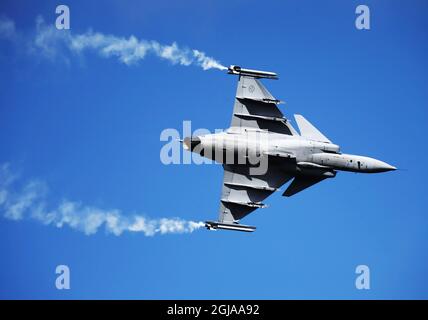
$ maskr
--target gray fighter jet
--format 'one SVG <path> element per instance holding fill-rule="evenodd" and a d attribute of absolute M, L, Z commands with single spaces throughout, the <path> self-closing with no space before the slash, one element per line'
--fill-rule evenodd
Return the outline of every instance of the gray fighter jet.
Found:
<path fill-rule="evenodd" d="M 254 226 L 243 225 L 238 222 L 254 210 L 266 207 L 262 201 L 292 179 L 282 196 L 289 197 L 328 178 L 335 178 L 337 170 L 366 173 L 376 173 L 396 170 L 396 168 L 384 162 L 368 157 L 341 153 L 339 146 L 333 143 L 301 115 L 294 115 L 300 132 L 298 133 L 277 107 L 282 102 L 273 96 L 258 79 L 278 79 L 277 73 L 246 69 L 233 65 L 228 68 L 228 73 L 240 76 L 237 89 L 230 128 L 220 133 L 188 137 L 183 140 L 183 148 L 222 164 L 224 169 L 224 173 L 218 221 L 207 221 L 205 227 L 211 230 L 221 229 L 251 232 L 255 230 Z"/>

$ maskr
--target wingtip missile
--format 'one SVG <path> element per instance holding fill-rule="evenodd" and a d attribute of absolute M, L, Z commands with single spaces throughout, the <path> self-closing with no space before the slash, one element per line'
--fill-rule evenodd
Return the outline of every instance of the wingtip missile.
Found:
<path fill-rule="evenodd" d="M 209 230 L 216 230 L 220 229 L 227 230 L 239 231 L 248 232 L 254 232 L 256 228 L 257 227 L 252 226 L 244 225 L 236 223 L 225 223 L 210 221 L 206 221 L 205 223 L 205 227 Z"/>
<path fill-rule="evenodd" d="M 228 74 L 231 74 L 243 76 L 247 76 L 257 78 L 259 78 L 278 79 L 278 77 L 277 73 L 265 71 L 256 70 L 250 69 L 246 69 L 236 65 L 231 65 L 228 69 Z"/>

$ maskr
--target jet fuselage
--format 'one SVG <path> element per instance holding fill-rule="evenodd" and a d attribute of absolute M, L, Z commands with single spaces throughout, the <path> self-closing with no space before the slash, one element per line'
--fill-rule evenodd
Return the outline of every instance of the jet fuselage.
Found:
<path fill-rule="evenodd" d="M 260 161 L 262 156 L 266 156 L 277 157 L 279 161 L 283 161 L 284 165 L 284 170 L 303 174 L 324 175 L 331 173 L 331 177 L 335 175 L 334 170 L 368 173 L 375 173 L 396 170 L 396 168 L 382 161 L 370 157 L 341 153 L 338 145 L 331 143 L 321 142 L 312 140 L 296 135 L 289 135 L 258 131 L 246 131 L 240 132 L 230 129 L 225 132 L 217 133 L 184 139 L 184 147 L 205 157 L 216 161 L 220 163 L 235 164 L 244 164 L 236 155 L 242 155 L 241 160 L 250 158 L 252 154 L 255 159 Z"/>

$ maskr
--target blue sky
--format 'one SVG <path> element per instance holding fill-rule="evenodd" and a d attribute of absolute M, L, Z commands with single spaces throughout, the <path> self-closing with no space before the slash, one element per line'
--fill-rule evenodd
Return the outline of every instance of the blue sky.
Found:
<path fill-rule="evenodd" d="M 218 298 L 306 298 L 395 299 L 428 298 L 428 218 L 425 206 L 427 172 L 424 168 L 428 94 L 428 26 L 426 1 L 364 1 L 371 9 L 371 31 L 358 31 L 354 24 L 357 1 L 193 1 L 171 3 L 162 1 L 141 1 L 69 1 L 72 35 L 84 34 L 90 30 L 117 37 L 145 39 L 200 50 L 225 65 L 234 64 L 279 72 L 281 80 L 264 82 L 275 96 L 288 102 L 283 111 L 289 119 L 294 113 L 302 113 L 345 152 L 375 157 L 405 170 L 373 175 L 345 173 L 290 198 L 274 195 L 266 201 L 271 206 L 247 217 L 243 222 L 258 226 L 255 233 L 211 232 L 201 229 L 191 233 L 148 236 L 137 232 L 123 232 L 119 237 L 100 228 L 96 234 L 89 235 L 66 226 L 59 228 L 30 219 L 15 221 L 2 217 L 0 221 L 0 298 L 72 299 L 79 298 L 183 299 Z M 218 165 L 163 165 L 158 157 L 163 144 L 158 137 L 165 128 L 181 129 L 183 120 L 191 120 L 193 128 L 219 129 L 229 125 L 237 79 L 217 70 L 204 70 L 196 65 L 184 66 L 150 55 L 131 65 L 124 64 L 116 57 L 104 57 L 91 50 L 76 54 L 60 46 L 54 57 L 48 57 L 32 43 L 36 35 L 36 17 L 42 16 L 47 27 L 55 23 L 55 1 L 1 1 L 0 18 L 15 22 L 15 33 L 0 38 L 0 164 L 9 163 L 10 170 L 20 176 L 16 186 L 18 190 L 28 181 L 39 180 L 49 188 L 44 199 L 49 207 L 56 207 L 66 199 L 97 208 L 120 210 L 123 216 L 143 215 L 152 219 L 173 218 L 196 221 L 212 220 L 217 217 L 223 168 Z M 371 273 L 371 290 L 357 290 L 354 285 L 356 265 L 369 265 Z M 55 266 L 67 264 L 71 271 L 71 290 L 55 289 Z"/>

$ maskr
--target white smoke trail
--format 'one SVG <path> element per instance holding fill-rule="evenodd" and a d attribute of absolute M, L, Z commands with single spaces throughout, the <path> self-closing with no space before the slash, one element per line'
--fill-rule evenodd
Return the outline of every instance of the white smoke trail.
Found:
<path fill-rule="evenodd" d="M 8 219 L 17 221 L 25 219 L 31 219 L 39 221 L 46 225 L 50 225 L 60 228 L 67 226 L 75 230 L 83 232 L 87 235 L 91 235 L 104 228 L 107 233 L 111 233 L 117 236 L 121 235 L 124 231 L 133 232 L 140 232 L 147 236 L 153 236 L 157 234 L 175 234 L 190 233 L 204 226 L 203 222 L 188 221 L 177 218 L 172 218 L 150 219 L 144 216 L 136 215 L 130 217 L 122 214 L 121 210 L 115 209 L 107 210 L 81 204 L 81 203 L 67 200 L 63 200 L 60 204 L 48 210 L 46 202 L 47 187 L 43 182 L 37 181 L 32 181 L 26 184 L 21 190 L 17 191 L 14 185 L 18 178 L 11 173 L 9 164 L 0 164 L 0 212 Z"/>
<path fill-rule="evenodd" d="M 82 34 L 74 34 L 69 30 L 58 30 L 52 25 L 48 25 L 44 22 L 43 18 L 39 16 L 36 21 L 36 33 L 31 45 L 33 51 L 40 53 L 49 58 L 53 58 L 57 55 L 62 53 L 66 50 L 74 54 L 81 54 L 88 51 L 92 51 L 103 57 L 115 57 L 121 62 L 127 65 L 133 65 L 144 59 L 148 55 L 153 55 L 177 65 L 188 66 L 193 65 L 200 66 L 203 70 L 214 69 L 225 70 L 227 68 L 213 58 L 198 50 L 181 47 L 174 42 L 170 45 L 163 45 L 155 41 L 151 41 L 139 39 L 132 35 L 128 38 L 107 35 L 99 32 L 94 32 L 90 30 Z"/>

